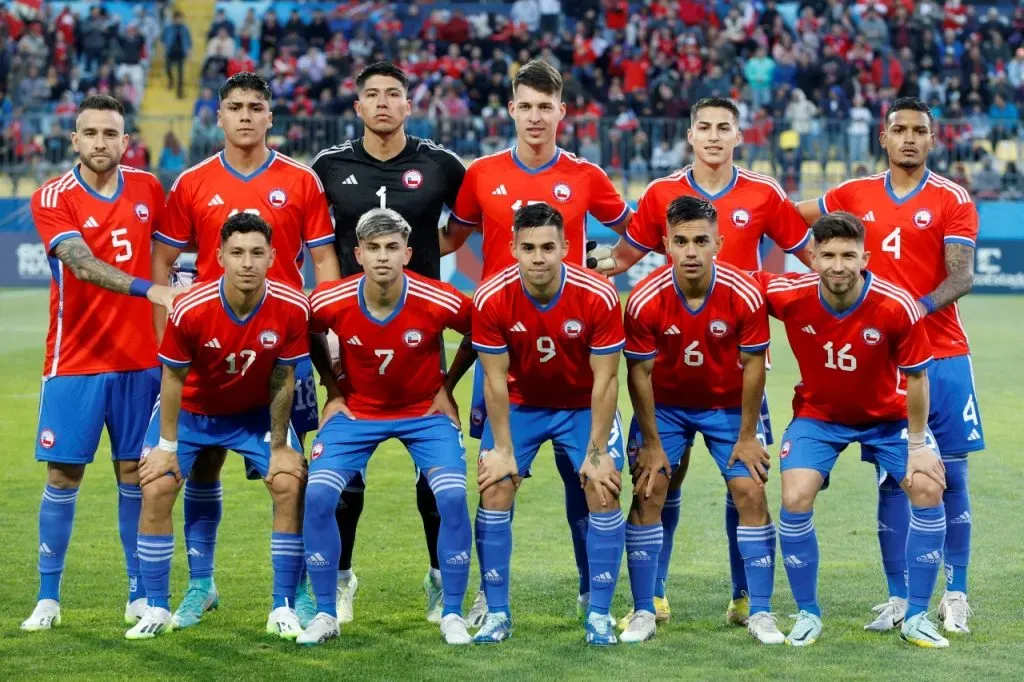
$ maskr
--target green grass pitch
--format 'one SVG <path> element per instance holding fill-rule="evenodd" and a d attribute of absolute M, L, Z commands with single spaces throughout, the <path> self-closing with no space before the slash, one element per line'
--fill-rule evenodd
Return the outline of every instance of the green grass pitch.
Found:
<path fill-rule="evenodd" d="M 7 679 L 300 679 L 304 678 L 489 680 L 496 679 L 871 679 L 1019 679 L 1024 650 L 1024 536 L 1021 530 L 1021 455 L 1016 450 L 1024 401 L 1024 365 L 1020 361 L 1024 297 L 970 297 L 962 309 L 971 338 L 989 451 L 972 457 L 971 478 L 975 527 L 971 581 L 972 635 L 954 638 L 948 651 L 925 651 L 903 644 L 896 633 L 877 635 L 861 630 L 885 592 L 877 544 L 872 469 L 850 451 L 840 457 L 831 488 L 819 497 L 816 519 L 822 554 L 820 591 L 825 627 L 822 639 L 810 649 L 758 647 L 743 630 L 723 624 L 730 585 L 723 525 L 723 485 L 711 458 L 698 446 L 684 491 L 683 514 L 676 541 L 669 592 L 674 617 L 653 642 L 634 648 L 588 649 L 574 614 L 576 578 L 562 504 L 563 492 L 548 448 L 540 453 L 535 477 L 523 486 L 516 515 L 512 599 L 516 631 L 512 640 L 496 647 L 445 648 L 436 627 L 425 622 L 421 583 L 427 560 L 414 494 L 412 463 L 395 441 L 379 449 L 369 468 L 367 497 L 353 566 L 361 579 L 355 619 L 331 645 L 309 650 L 263 635 L 271 577 L 269 554 L 270 504 L 262 484 L 245 482 L 240 459 L 230 457 L 225 470 L 224 516 L 216 560 L 221 607 L 197 627 L 146 642 L 124 641 L 125 581 L 116 524 L 116 490 L 105 442 L 85 479 L 65 573 L 62 627 L 50 633 L 21 633 L 17 626 L 32 610 L 36 589 L 37 512 L 45 470 L 32 460 L 47 307 L 44 291 L 0 291 L 0 454 L 3 458 L 0 527 L 4 568 L 0 588 L 0 677 Z M 768 381 L 777 438 L 788 421 L 795 366 L 779 326 L 775 325 L 775 366 Z M 774 607 L 787 631 L 794 607 L 782 565 L 777 568 Z M 172 579 L 175 603 L 188 580 L 182 539 L 178 540 Z M 628 581 L 624 565 L 613 612 L 620 615 L 628 608 Z M 773 516 L 780 506 L 779 477 L 775 474 L 768 487 Z M 457 393 L 463 413 L 468 410 L 469 381 Z M 628 400 L 623 387 L 619 404 L 628 415 Z M 175 528 L 182 528 L 179 500 Z M 477 445 L 468 441 L 471 463 Z"/>

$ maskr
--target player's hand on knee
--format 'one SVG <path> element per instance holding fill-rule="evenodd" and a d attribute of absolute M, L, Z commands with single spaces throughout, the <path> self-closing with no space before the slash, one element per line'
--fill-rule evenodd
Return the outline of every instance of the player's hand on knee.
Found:
<path fill-rule="evenodd" d="M 443 385 L 435 396 L 425 416 L 437 414 L 442 414 L 449 417 L 460 430 L 462 427 L 458 412 L 458 406 L 451 392 Z"/>
<path fill-rule="evenodd" d="M 489 450 L 482 450 L 478 460 L 478 486 L 481 493 L 493 485 L 507 478 L 511 479 L 515 486 L 520 478 L 515 457 L 511 449 L 497 446 Z"/>
<path fill-rule="evenodd" d="M 177 482 L 181 482 L 181 475 L 176 453 L 169 452 L 157 447 L 152 449 L 141 459 L 139 467 L 140 486 L 144 486 L 168 474 L 172 474 Z"/>
<path fill-rule="evenodd" d="M 356 419 L 349 409 L 345 398 L 341 396 L 337 396 L 327 401 L 323 408 L 318 428 L 322 429 L 329 419 L 336 414 L 340 413 L 352 420 Z"/>
<path fill-rule="evenodd" d="M 272 485 L 274 477 L 280 474 L 290 475 L 301 481 L 306 481 L 308 465 L 302 454 L 289 446 L 272 447 L 269 467 L 265 480 L 268 485 Z"/>
<path fill-rule="evenodd" d="M 631 469 L 634 487 L 634 494 L 641 495 L 643 499 L 649 498 L 653 492 L 658 476 L 663 474 L 669 478 L 671 474 L 671 464 L 660 442 L 642 444 L 638 451 L 635 463 Z"/>
<path fill-rule="evenodd" d="M 190 287 L 172 287 L 158 284 L 154 284 L 146 293 L 147 299 L 152 303 L 170 310 L 176 297 L 189 291 Z"/>
<path fill-rule="evenodd" d="M 603 274 L 612 271 L 615 267 L 616 263 L 613 257 L 611 248 L 606 246 L 598 246 L 596 241 L 591 240 L 586 242 L 586 263 L 587 267 Z"/>
<path fill-rule="evenodd" d="M 946 489 L 945 468 L 941 458 L 932 450 L 923 445 L 911 452 L 908 458 L 906 476 L 903 482 L 908 490 L 912 488 L 915 474 L 922 474 L 935 482 L 944 490 Z"/>
<path fill-rule="evenodd" d="M 726 468 L 731 468 L 738 462 L 742 462 L 747 469 L 751 478 L 762 488 L 768 477 L 767 473 L 770 460 L 769 455 L 757 437 L 738 440 L 733 449 L 732 453 Z"/>
<path fill-rule="evenodd" d="M 589 480 L 600 499 L 602 507 L 608 507 L 618 498 L 621 491 L 621 474 L 617 469 L 612 458 L 606 451 L 590 450 L 587 455 L 579 471 L 581 485 L 585 487 Z"/>

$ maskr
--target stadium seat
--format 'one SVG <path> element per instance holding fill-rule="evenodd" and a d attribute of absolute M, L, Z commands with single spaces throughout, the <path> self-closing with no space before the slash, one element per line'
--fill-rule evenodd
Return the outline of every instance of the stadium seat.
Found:
<path fill-rule="evenodd" d="M 998 142 L 995 148 L 995 158 L 1002 164 L 1009 162 L 1017 163 L 1019 159 L 1019 151 L 1017 143 L 1013 140 L 1006 139 Z"/>

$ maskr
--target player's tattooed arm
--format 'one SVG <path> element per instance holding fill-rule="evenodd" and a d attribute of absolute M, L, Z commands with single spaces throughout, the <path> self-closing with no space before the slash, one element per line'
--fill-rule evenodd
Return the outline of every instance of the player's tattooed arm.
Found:
<path fill-rule="evenodd" d="M 922 306 L 929 312 L 942 308 L 956 301 L 971 291 L 974 279 L 974 269 L 975 247 L 960 243 L 946 243 L 944 251 L 947 276 L 935 290 L 923 297 L 921 301 Z"/>
<path fill-rule="evenodd" d="M 271 438 L 270 443 L 272 449 L 287 446 L 287 438 L 295 384 L 295 371 L 293 365 L 276 364 L 272 371 L 270 381 L 270 417 L 271 425 L 270 432 Z"/>
<path fill-rule="evenodd" d="M 91 250 L 82 238 L 76 237 L 71 237 L 60 242 L 54 249 L 54 253 L 74 275 L 78 280 L 91 283 L 117 293 L 128 294 L 130 286 L 134 278 L 127 273 L 95 257 Z"/>

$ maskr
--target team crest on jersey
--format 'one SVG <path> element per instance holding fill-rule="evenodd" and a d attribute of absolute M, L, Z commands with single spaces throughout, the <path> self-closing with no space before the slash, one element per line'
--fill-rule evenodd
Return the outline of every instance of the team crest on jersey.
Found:
<path fill-rule="evenodd" d="M 577 338 L 582 334 L 584 327 L 582 322 L 576 319 L 568 319 L 563 325 L 563 332 L 568 338 L 573 339 Z"/>
<path fill-rule="evenodd" d="M 862 331 L 862 337 L 867 344 L 873 346 L 880 343 L 882 339 L 882 335 L 880 331 L 869 326 Z"/>
<path fill-rule="evenodd" d="M 785 458 L 790 453 L 791 447 L 791 441 L 787 440 L 781 444 L 779 455 L 780 459 Z"/>
<path fill-rule="evenodd" d="M 134 211 L 137 217 L 141 222 L 145 223 L 150 220 L 151 214 L 149 207 L 144 203 L 139 203 L 134 206 Z"/>
<path fill-rule="evenodd" d="M 280 188 L 273 188 L 268 194 L 268 202 L 275 208 L 279 209 L 285 206 L 288 200 L 288 196 L 284 190 Z"/>
<path fill-rule="evenodd" d="M 559 182 L 553 186 L 553 195 L 556 200 L 563 203 L 570 200 L 572 193 L 570 186 L 564 182 Z"/>
<path fill-rule="evenodd" d="M 714 319 L 709 326 L 709 331 L 713 336 L 720 337 L 724 336 L 728 331 L 728 326 L 726 322 L 720 319 Z"/>
<path fill-rule="evenodd" d="M 921 209 L 914 214 L 913 219 L 914 226 L 920 229 L 925 229 L 931 224 L 933 217 L 931 213 L 926 209 Z"/>
<path fill-rule="evenodd" d="M 423 333 L 417 329 L 408 329 L 403 335 L 402 339 L 406 346 L 413 348 L 417 347 L 423 342 Z"/>
<path fill-rule="evenodd" d="M 741 229 L 746 227 L 749 225 L 751 218 L 750 212 L 743 208 L 738 208 L 732 212 L 731 217 L 734 226 Z"/>
<path fill-rule="evenodd" d="M 423 181 L 423 176 L 421 172 L 415 169 L 410 169 L 405 172 L 402 177 L 402 181 L 404 186 L 410 189 L 416 189 L 420 187 Z"/>
<path fill-rule="evenodd" d="M 40 445 L 45 449 L 49 449 L 53 447 L 56 439 L 53 431 L 49 429 L 45 429 L 40 433 L 39 440 Z"/>
<path fill-rule="evenodd" d="M 312 447 L 311 452 L 311 459 L 314 460 L 318 459 L 323 453 L 324 449 L 324 445 L 320 442 L 316 442 Z"/>
<path fill-rule="evenodd" d="M 267 329 L 261 332 L 258 338 L 259 342 L 264 349 L 273 349 L 278 343 L 280 339 L 279 335 L 275 331 Z"/>

